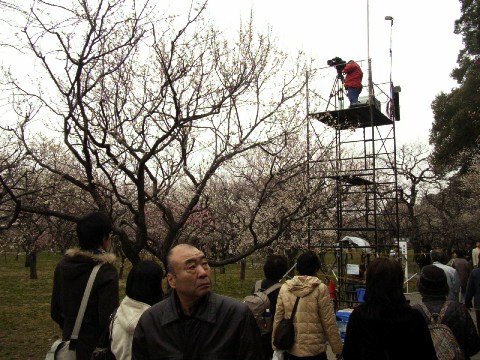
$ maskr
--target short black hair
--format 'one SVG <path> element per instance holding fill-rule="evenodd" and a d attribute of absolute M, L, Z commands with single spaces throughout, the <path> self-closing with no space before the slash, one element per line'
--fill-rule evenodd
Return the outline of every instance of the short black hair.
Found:
<path fill-rule="evenodd" d="M 105 237 L 109 235 L 112 229 L 112 224 L 110 218 L 106 214 L 99 212 L 92 212 L 82 217 L 77 223 L 76 229 L 80 247 L 81 249 L 94 250 L 98 249 L 101 245 Z"/>
<path fill-rule="evenodd" d="M 312 276 L 316 274 L 320 268 L 320 262 L 319 258 L 315 252 L 311 251 L 307 251 L 298 257 L 296 268 L 299 274 L 302 275 Z"/>
<path fill-rule="evenodd" d="M 464 251 L 460 249 L 456 249 L 458 250 L 454 250 L 453 249 L 452 254 L 454 253 L 456 254 L 458 258 L 463 258 L 465 255 Z"/>
<path fill-rule="evenodd" d="M 264 274 L 267 279 L 278 282 L 286 273 L 288 269 L 288 264 L 287 260 L 285 256 L 277 255 L 271 255 L 267 257 L 267 258 L 263 268 Z"/>
<path fill-rule="evenodd" d="M 145 303 L 149 305 L 153 305 L 163 299 L 163 291 L 162 287 L 163 271 L 161 266 L 156 262 L 148 260 L 144 260 L 135 264 L 128 274 L 126 285 L 126 295 L 131 299 Z"/>
<path fill-rule="evenodd" d="M 433 262 L 437 261 L 441 263 L 444 263 L 445 259 L 445 255 L 442 249 L 434 249 L 430 251 L 430 255 Z"/>

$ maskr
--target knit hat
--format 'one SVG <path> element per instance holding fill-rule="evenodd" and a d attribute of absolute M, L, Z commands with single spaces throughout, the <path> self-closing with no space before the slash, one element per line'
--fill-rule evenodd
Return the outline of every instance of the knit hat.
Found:
<path fill-rule="evenodd" d="M 434 265 L 427 265 L 422 268 L 420 277 L 417 281 L 417 288 L 422 295 L 423 296 L 439 296 L 437 297 L 446 296 L 449 292 L 449 288 L 445 272 L 440 268 Z"/>

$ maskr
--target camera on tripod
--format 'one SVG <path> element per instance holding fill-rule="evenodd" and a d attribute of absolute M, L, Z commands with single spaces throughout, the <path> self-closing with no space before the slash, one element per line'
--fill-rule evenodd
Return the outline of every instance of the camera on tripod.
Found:
<path fill-rule="evenodd" d="M 337 72 L 337 76 L 339 79 L 343 79 L 342 71 L 345 67 L 346 66 L 346 62 L 344 60 L 339 57 L 335 57 L 327 61 L 327 63 L 328 65 L 336 68 Z"/>

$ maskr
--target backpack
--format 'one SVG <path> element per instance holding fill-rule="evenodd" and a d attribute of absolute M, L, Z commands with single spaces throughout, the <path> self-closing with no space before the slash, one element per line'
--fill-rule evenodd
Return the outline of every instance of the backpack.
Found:
<path fill-rule="evenodd" d="M 446 325 L 441 323 L 448 307 L 451 301 L 446 301 L 443 305 L 439 313 L 431 314 L 427 307 L 423 303 L 419 303 L 420 306 L 427 318 L 428 325 L 438 360 L 463 360 L 464 358 L 463 352 L 458 343 L 451 329 Z"/>
<path fill-rule="evenodd" d="M 271 333 L 273 329 L 273 322 L 271 310 L 267 314 L 266 310 L 270 308 L 270 301 L 268 297 L 269 294 L 282 286 L 282 283 L 277 283 L 265 290 L 261 289 L 261 284 L 262 280 L 258 280 L 255 284 L 254 293 L 245 297 L 242 301 L 249 307 L 253 314 L 262 335 L 264 334 Z"/>

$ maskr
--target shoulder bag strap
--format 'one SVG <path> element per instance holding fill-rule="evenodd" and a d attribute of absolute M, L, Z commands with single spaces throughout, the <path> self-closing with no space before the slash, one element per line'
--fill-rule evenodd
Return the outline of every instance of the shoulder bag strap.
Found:
<path fill-rule="evenodd" d="M 96 276 L 102 264 L 97 264 L 93 269 L 88 280 L 86 287 L 75 323 L 70 339 L 70 350 L 75 349 L 75 343 L 78 338 L 79 331 L 81 326 L 86 308 L 93 284 Z"/>
<path fill-rule="evenodd" d="M 429 310 L 423 302 L 418 303 L 418 304 L 424 313 L 427 319 L 429 324 L 430 324 L 432 320 L 432 316 L 430 311 Z"/>
<path fill-rule="evenodd" d="M 436 322 L 441 323 L 448 308 L 451 301 L 447 301 L 449 300 L 445 301 L 439 313 L 438 320 L 438 321 Z"/>
<path fill-rule="evenodd" d="M 296 301 L 294 305 L 290 319 L 294 320 L 293 319 L 296 313 L 298 305 L 300 298 L 301 297 L 297 297 Z"/>
<path fill-rule="evenodd" d="M 261 286 L 262 280 L 257 280 L 259 281 L 256 281 L 254 288 L 254 292 L 256 292 L 260 290 Z"/>
<path fill-rule="evenodd" d="M 264 291 L 265 294 L 268 295 L 272 292 L 281 287 L 282 285 L 281 283 L 277 283 L 273 285 Z"/>

